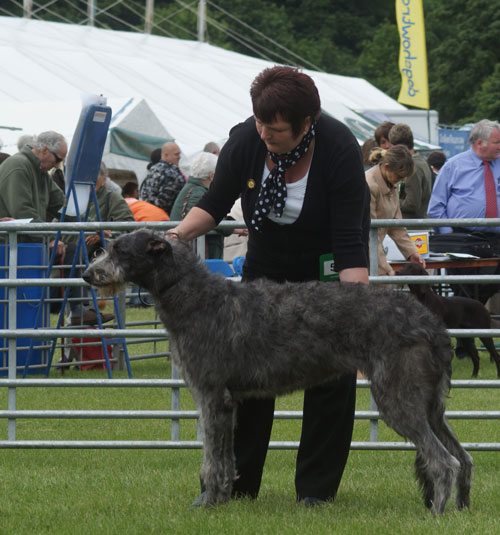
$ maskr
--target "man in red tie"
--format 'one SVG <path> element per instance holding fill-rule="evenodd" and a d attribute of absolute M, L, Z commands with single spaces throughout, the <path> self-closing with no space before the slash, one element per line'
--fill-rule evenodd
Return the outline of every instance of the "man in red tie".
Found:
<path fill-rule="evenodd" d="M 472 126 L 469 138 L 471 149 L 449 159 L 441 169 L 436 180 L 429 203 L 428 214 L 430 218 L 452 218 L 456 219 L 473 218 L 498 217 L 498 203 L 500 196 L 500 123 L 484 119 Z M 499 227 L 470 227 L 469 230 L 485 231 L 499 233 Z M 442 234 L 450 232 L 454 229 L 440 226 L 439 230 Z"/>
<path fill-rule="evenodd" d="M 473 218 L 499 218 L 500 184 L 500 123 L 484 119 L 475 124 L 472 128 L 469 137 L 470 149 L 447 160 L 437 176 L 431 196 L 428 209 L 428 217 L 441 219 L 450 218 L 456 219 Z M 500 256 L 500 223 L 498 226 L 478 227 L 438 227 L 440 233 L 463 232 L 486 238 L 490 243 L 493 251 L 492 256 Z M 500 289 L 498 284 L 464 285 L 453 289 L 455 294 L 478 298 L 483 304 Z M 448 274 L 500 274 L 500 267 L 452 270 L 448 270 Z M 460 342 L 457 346 L 457 356 L 460 356 Z M 432 238 L 429 246 L 432 252 Z"/>

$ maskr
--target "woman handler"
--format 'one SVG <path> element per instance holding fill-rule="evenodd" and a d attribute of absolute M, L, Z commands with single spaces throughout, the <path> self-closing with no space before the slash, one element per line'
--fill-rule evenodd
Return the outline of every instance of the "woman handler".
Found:
<path fill-rule="evenodd" d="M 365 180 L 360 149 L 356 139 L 342 123 L 322 113 L 317 88 L 310 77 L 294 68 L 278 66 L 263 71 L 254 80 L 250 90 L 254 116 L 234 127 L 220 154 L 213 182 L 209 190 L 178 227 L 169 232 L 188 242 L 215 227 L 229 211 L 235 200 L 240 196 L 245 221 L 249 231 L 248 250 L 243 269 L 243 282 L 265 277 L 279 282 L 317 280 L 328 274 L 331 263 L 326 255 L 333 253 L 334 265 L 342 282 L 368 283 L 369 191 Z M 306 505 L 317 505 L 335 497 L 348 456 L 353 427 L 355 398 L 355 375 L 346 375 L 331 383 L 305 391 L 302 432 L 297 459 L 295 484 L 298 501 Z M 249 399 L 238 405 L 236 417 L 235 446 L 236 467 L 239 477 L 234 483 L 233 495 L 256 498 L 258 494 L 273 421 L 274 399 Z M 195 503 L 202 503 L 201 496 Z"/>

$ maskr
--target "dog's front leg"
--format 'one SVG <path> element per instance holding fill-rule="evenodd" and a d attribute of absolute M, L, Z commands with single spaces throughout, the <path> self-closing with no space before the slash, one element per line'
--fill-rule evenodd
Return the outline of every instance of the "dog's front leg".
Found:
<path fill-rule="evenodd" d="M 226 502 L 231 498 L 232 485 L 236 475 L 233 446 L 233 432 L 234 410 L 232 406 L 227 404 L 223 395 L 215 397 L 212 392 L 207 400 L 205 396 L 201 404 L 204 432 L 204 449 L 203 462 L 201 470 L 201 478 L 205 488 L 203 502 L 204 506 L 211 506 L 221 502 Z"/>

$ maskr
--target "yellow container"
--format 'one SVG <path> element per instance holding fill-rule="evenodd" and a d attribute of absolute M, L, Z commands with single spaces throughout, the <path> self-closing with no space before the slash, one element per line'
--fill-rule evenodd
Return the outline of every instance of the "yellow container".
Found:
<path fill-rule="evenodd" d="M 410 238 L 413 240 L 420 255 L 424 257 L 427 257 L 429 253 L 429 234 L 427 231 L 422 233 L 409 233 Z"/>

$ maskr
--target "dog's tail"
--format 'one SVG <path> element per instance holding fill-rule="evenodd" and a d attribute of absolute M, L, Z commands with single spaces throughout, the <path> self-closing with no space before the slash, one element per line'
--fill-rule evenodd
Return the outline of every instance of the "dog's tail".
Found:
<path fill-rule="evenodd" d="M 449 391 L 452 371 L 451 365 L 453 356 L 453 351 L 450 337 L 442 320 L 421 303 L 416 300 L 413 306 L 412 323 L 418 325 L 416 332 L 420 340 L 425 340 L 430 353 L 429 358 L 433 376 L 438 377 L 445 382 L 441 386 L 444 391 Z"/>
<path fill-rule="evenodd" d="M 452 366 L 453 350 L 450 338 L 443 325 L 443 327 L 438 335 L 433 342 L 433 349 L 432 354 L 433 362 L 437 369 L 440 377 L 440 385 L 439 390 L 443 392 L 443 395 L 447 396 L 451 388 Z"/>

